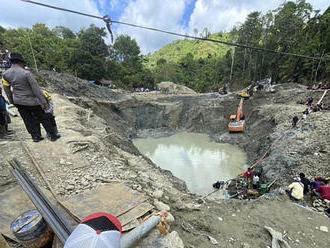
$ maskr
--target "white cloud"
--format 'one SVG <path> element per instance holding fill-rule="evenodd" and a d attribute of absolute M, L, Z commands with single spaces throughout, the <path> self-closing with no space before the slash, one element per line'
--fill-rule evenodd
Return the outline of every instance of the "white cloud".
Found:
<path fill-rule="evenodd" d="M 250 12 L 255 11 L 264 11 L 275 8 L 282 2 L 281 0 L 267 1 L 262 0 L 246 1 L 233 0 L 229 1 L 223 0 L 197 0 L 195 9 L 192 14 L 190 19 L 189 26 L 190 30 L 197 28 L 201 31 L 205 26 L 212 32 L 223 31 L 227 31 L 231 30 L 233 26 L 239 23 L 243 23 L 246 17 Z"/>
<path fill-rule="evenodd" d="M 227 0 L 197 0 L 195 7 L 190 19 L 189 26 L 190 31 L 197 27 L 200 31 L 206 26 L 211 32 L 226 31 L 230 31 L 233 27 L 239 23 L 243 23 L 248 14 L 254 11 L 259 11 L 265 13 L 270 10 L 276 9 L 278 7 L 285 1 L 283 0 L 274 0 L 270 1 L 260 0 L 248 0 L 250 1 L 234 0 L 229 1 Z M 311 3 L 314 9 L 320 9 L 324 11 L 329 5 L 329 0 L 310 0 L 306 2 Z"/>
<path fill-rule="evenodd" d="M 170 31 L 183 33 L 185 32 L 184 27 L 180 24 L 186 5 L 187 0 L 178 0 L 174 1 L 170 0 L 137 0 L 135 1 L 130 1 L 120 18 L 120 21 L 137 24 L 143 26 L 154 27 Z M 133 28 L 123 25 L 119 25 L 116 29 L 116 34 L 125 34 L 129 35 L 133 38 L 135 38 L 143 53 L 149 52 L 159 48 L 163 45 L 177 38 L 177 37 L 157 32 Z"/>
<path fill-rule="evenodd" d="M 65 12 L 38 6 L 28 3 L 15 0 L 1 0 L 1 6 L 0 25 L 7 27 L 30 27 L 36 23 L 44 23 L 51 28 L 61 25 L 66 26 L 78 32 L 81 27 L 87 27 L 93 23 L 99 26 L 104 26 L 104 21 Z M 102 16 L 98 10 L 94 1 L 90 0 L 72 0 L 68 1 L 64 0 L 57 0 L 55 4 L 53 0 L 44 0 L 39 2 L 65 8 L 88 13 L 95 15 Z"/>

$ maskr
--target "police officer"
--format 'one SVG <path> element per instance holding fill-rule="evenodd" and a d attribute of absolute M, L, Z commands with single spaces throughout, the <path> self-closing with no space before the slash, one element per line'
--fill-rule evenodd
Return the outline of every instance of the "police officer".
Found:
<path fill-rule="evenodd" d="M 55 141 L 60 137 L 55 132 L 49 119 L 43 110 L 47 107 L 47 102 L 37 82 L 31 73 L 24 69 L 25 62 L 21 54 L 17 53 L 11 53 L 10 58 L 12 65 L 10 69 L 9 69 L 3 74 L 2 83 L 8 99 L 10 103 L 16 106 L 24 122 L 26 129 L 31 135 L 34 142 L 38 142 L 44 139 L 41 135 L 40 124 L 41 123 L 45 129 L 50 135 L 50 141 Z M 13 91 L 10 90 L 12 86 Z"/>

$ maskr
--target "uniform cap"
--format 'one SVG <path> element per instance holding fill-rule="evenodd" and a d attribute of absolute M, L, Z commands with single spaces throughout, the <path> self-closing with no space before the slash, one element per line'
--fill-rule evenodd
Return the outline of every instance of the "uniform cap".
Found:
<path fill-rule="evenodd" d="M 20 53 L 11 53 L 9 58 L 11 62 L 12 61 L 19 61 L 23 63 L 25 63 L 25 61 Z"/>

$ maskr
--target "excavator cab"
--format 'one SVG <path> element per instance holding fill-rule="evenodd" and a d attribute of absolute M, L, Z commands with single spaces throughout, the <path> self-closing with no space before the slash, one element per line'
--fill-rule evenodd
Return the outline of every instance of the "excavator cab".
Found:
<path fill-rule="evenodd" d="M 244 99 L 242 98 L 241 97 L 240 103 L 237 109 L 237 114 L 235 115 L 230 115 L 229 122 L 228 126 L 229 132 L 240 132 L 244 131 L 245 121 L 245 120 L 243 112 L 243 103 Z"/>

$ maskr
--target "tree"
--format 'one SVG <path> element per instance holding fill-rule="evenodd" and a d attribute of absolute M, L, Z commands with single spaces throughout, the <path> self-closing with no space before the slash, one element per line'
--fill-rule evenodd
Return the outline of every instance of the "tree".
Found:
<path fill-rule="evenodd" d="M 4 33 L 6 30 L 5 28 L 0 25 L 0 34 Z"/>
<path fill-rule="evenodd" d="M 94 56 L 92 56 L 90 52 L 85 50 L 75 50 L 71 56 L 70 59 L 70 63 L 73 70 L 77 75 L 79 77 L 90 80 L 99 80 L 103 78 L 105 74 L 105 71 L 104 62 L 101 58 Z"/>
<path fill-rule="evenodd" d="M 69 28 L 62 26 L 56 26 L 53 30 L 56 32 L 57 36 L 63 39 L 75 39 L 76 37 L 76 36 Z"/>
<path fill-rule="evenodd" d="M 117 52 L 117 57 L 119 61 L 124 61 L 124 62 L 132 58 L 133 57 L 137 57 L 140 53 L 140 49 L 135 39 L 131 39 L 131 37 L 127 35 L 122 35 L 118 36 L 114 44 L 114 47 Z"/>
<path fill-rule="evenodd" d="M 89 28 L 85 30 L 83 28 L 78 34 L 78 36 L 82 43 L 82 48 L 87 51 L 93 56 L 104 58 L 109 55 L 107 46 L 105 43 L 104 38 L 106 35 L 105 28 L 101 28 L 97 27 L 93 24 L 91 24 Z"/>

